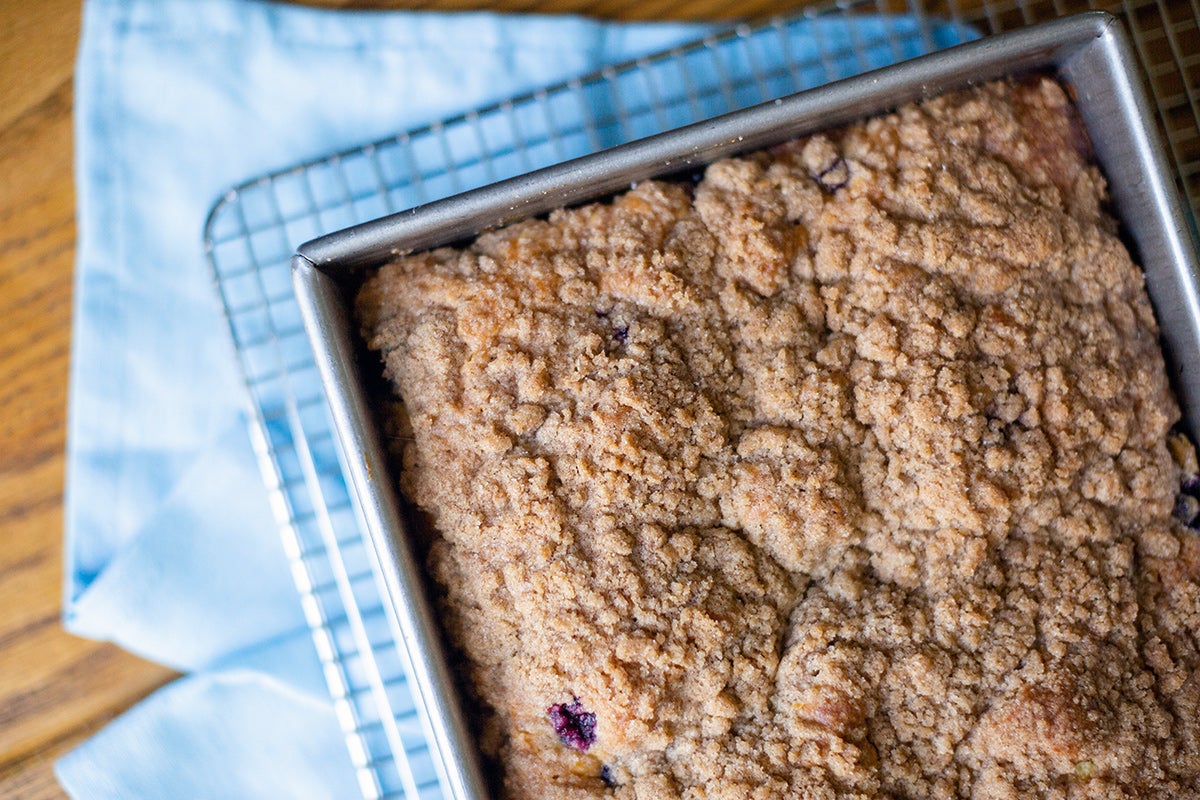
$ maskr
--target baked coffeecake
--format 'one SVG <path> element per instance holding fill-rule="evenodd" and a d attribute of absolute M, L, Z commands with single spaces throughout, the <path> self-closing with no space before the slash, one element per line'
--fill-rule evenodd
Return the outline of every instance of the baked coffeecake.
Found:
<path fill-rule="evenodd" d="M 1195 454 L 1172 430 L 1177 418 L 1142 277 L 1104 210 L 1105 187 L 1064 90 L 1051 79 L 991 83 L 708 168 L 699 182 L 648 181 L 613 199 L 483 234 L 467 246 L 403 257 L 368 280 L 356 300 L 360 322 L 401 402 L 389 414 L 390 436 L 402 446 L 401 490 L 434 530 L 428 556 L 449 639 L 460 651 L 484 723 L 483 746 L 500 764 L 510 798 L 1063 798 L 1200 797 L 1200 541 L 1186 526 L 1195 515 Z"/>

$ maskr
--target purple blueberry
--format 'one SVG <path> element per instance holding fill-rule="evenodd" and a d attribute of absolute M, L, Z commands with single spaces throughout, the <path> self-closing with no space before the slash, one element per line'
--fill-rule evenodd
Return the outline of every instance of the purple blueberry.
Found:
<path fill-rule="evenodd" d="M 596 717 L 594 713 L 586 711 L 578 698 L 574 696 L 570 704 L 558 703 L 550 706 L 547 710 L 548 717 L 555 732 L 563 743 L 580 751 L 585 751 L 596 741 Z"/>
<path fill-rule="evenodd" d="M 822 169 L 815 177 L 818 184 L 828 193 L 832 193 L 845 186 L 849 180 L 849 166 L 843 157 L 837 157 L 827 166 Z"/>
<path fill-rule="evenodd" d="M 1175 517 L 1185 524 L 1194 529 L 1200 529 L 1200 475 L 1188 474 L 1180 481 L 1180 493 L 1177 497 L 1173 512 Z"/>
<path fill-rule="evenodd" d="M 1200 500 L 1189 494 L 1181 494 L 1177 497 L 1174 509 L 1174 516 L 1186 525 L 1193 526 L 1196 524 L 1197 517 L 1200 516 Z"/>

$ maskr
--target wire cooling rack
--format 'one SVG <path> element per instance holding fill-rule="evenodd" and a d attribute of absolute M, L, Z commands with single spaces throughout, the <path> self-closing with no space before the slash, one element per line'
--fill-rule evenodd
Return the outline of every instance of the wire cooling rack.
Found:
<path fill-rule="evenodd" d="M 1076 11 L 1099 7 L 1120 16 L 1132 34 L 1178 181 L 1194 215 L 1200 206 L 1200 11 L 1197 0 L 1132 0 L 1116 3 L 1046 0 L 983 2 L 967 0 L 847 0 L 811 8 L 798 16 L 731 28 L 726 32 L 395 136 L 264 176 L 231 189 L 213 209 L 205 233 L 206 248 L 248 389 L 251 434 L 302 604 L 365 798 L 442 799 L 443 787 L 406 679 L 407 667 L 393 637 L 367 550 L 339 465 L 325 399 L 291 289 L 289 259 L 298 244 L 321 234 L 614 145 L 906 59 L 982 34 L 996 33 Z"/>

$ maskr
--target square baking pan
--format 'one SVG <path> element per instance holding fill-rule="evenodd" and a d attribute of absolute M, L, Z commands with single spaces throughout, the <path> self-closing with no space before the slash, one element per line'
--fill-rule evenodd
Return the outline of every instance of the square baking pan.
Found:
<path fill-rule="evenodd" d="M 1184 424 L 1193 435 L 1200 430 L 1200 276 L 1194 228 L 1181 203 L 1159 141 L 1129 40 L 1115 17 L 1091 11 L 963 45 L 551 167 L 315 239 L 301 246 L 291 262 L 296 295 L 330 406 L 343 467 L 391 612 L 390 623 L 409 663 L 443 783 L 452 798 L 480 800 L 488 795 L 476 747 L 454 690 L 455 685 L 418 563 L 406 537 L 397 492 L 358 361 L 363 349 L 351 311 L 353 291 L 367 273 L 399 255 L 453 243 L 504 224 L 609 195 L 641 180 L 693 170 L 720 158 L 757 149 L 892 110 L 905 103 L 1000 78 L 1037 71 L 1051 72 L 1069 86 L 1109 186 L 1115 213 L 1142 269 L 1158 320 L 1170 378 L 1184 410 Z"/>

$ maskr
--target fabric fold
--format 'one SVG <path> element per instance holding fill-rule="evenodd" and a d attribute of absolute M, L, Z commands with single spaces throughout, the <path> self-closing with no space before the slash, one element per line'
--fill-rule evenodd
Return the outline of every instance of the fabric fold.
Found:
<path fill-rule="evenodd" d="M 247 434 L 246 395 L 201 243 L 206 214 L 229 187 L 265 172 L 382 137 L 696 37 L 707 28 L 685 24 L 609 25 L 577 17 L 331 11 L 251 0 L 87 0 L 76 72 L 76 168 L 78 232 L 67 460 L 64 626 L 76 634 L 109 641 L 161 663 L 195 674 L 157 692 L 61 761 L 57 773 L 73 797 L 350 797 L 360 791 L 301 608 Z"/>
<path fill-rule="evenodd" d="M 112 641 L 178 667 L 188 668 L 247 644 L 249 633 L 228 638 L 218 625 L 198 626 L 204 616 L 222 620 L 224 608 L 250 602 L 232 579 L 222 589 L 186 575 L 245 575 L 244 564 L 282 563 L 275 525 L 263 511 L 265 494 L 246 435 L 245 394 L 200 242 L 207 211 L 228 187 L 264 172 L 378 138 L 694 37 L 704 28 L 681 24 L 641 25 L 610 36 L 607 25 L 575 17 L 338 12 L 246 0 L 92 0 L 87 3 L 77 71 L 76 141 L 79 230 L 67 458 L 65 617 L 68 630 Z M 187 610 L 196 625 L 184 647 L 170 614 L 115 614 L 122 605 Z M 271 576 L 252 600 L 294 610 L 297 600 Z M 260 638 L 271 638 L 296 621 L 293 610 L 259 615 Z M 198 559 L 187 569 L 169 564 L 170 548 L 191 548 Z M 103 577 L 117 566 L 120 579 Z"/>
<path fill-rule="evenodd" d="M 361 793 L 335 716 L 327 701 L 294 690 L 259 671 L 232 670 L 187 677 L 155 693 L 56 764 L 56 775 L 71 797 L 99 800 L 127 800 L 131 798 L 227 798 L 275 800 L 279 798 L 353 798 Z"/>

